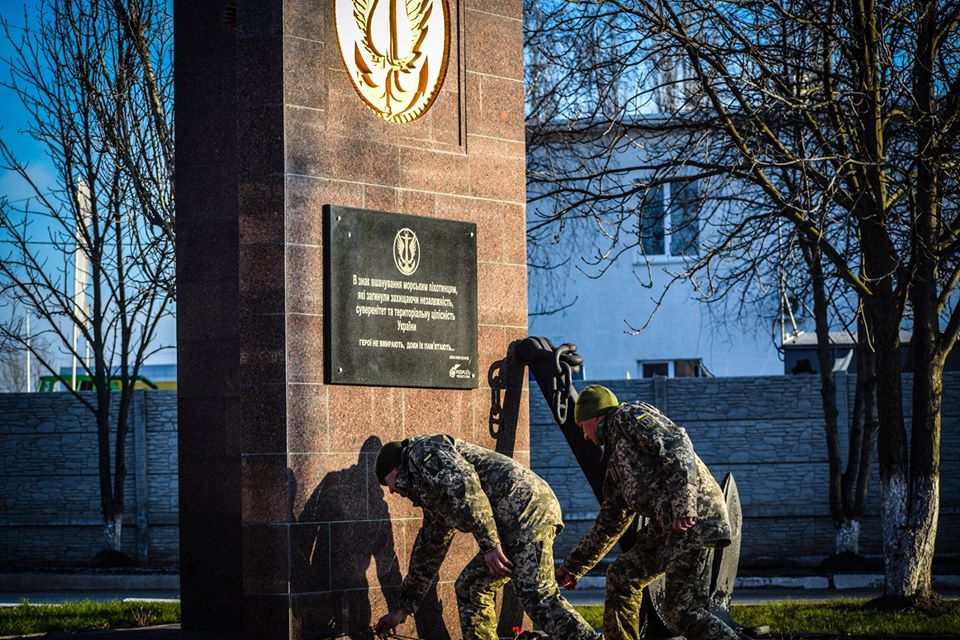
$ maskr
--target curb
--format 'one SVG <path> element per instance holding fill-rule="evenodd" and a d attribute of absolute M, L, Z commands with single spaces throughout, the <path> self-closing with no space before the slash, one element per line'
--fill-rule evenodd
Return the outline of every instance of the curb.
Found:
<path fill-rule="evenodd" d="M 0 592 L 41 591 L 180 591 L 180 575 L 171 573 L 155 574 L 86 573 L 82 572 L 58 573 L 54 572 L 25 572 L 21 573 L 0 573 Z M 735 589 L 758 589 L 773 588 L 811 590 L 855 590 L 883 588 L 884 576 L 879 574 L 837 574 L 824 576 L 780 577 L 749 576 L 736 578 Z M 581 589 L 605 590 L 605 576 L 584 576 L 577 582 Z M 934 576 L 934 588 L 960 589 L 960 575 Z"/>
<path fill-rule="evenodd" d="M 129 590 L 152 591 L 180 591 L 180 574 L 131 574 L 89 573 L 25 572 L 23 573 L 0 573 L 0 591 L 120 591 Z"/>
<path fill-rule="evenodd" d="M 834 574 L 836 575 L 791 577 L 737 577 L 734 589 L 764 589 L 768 588 L 783 589 L 818 590 L 848 590 L 881 589 L 884 583 L 884 576 L 877 574 Z M 605 576 L 585 576 L 578 581 L 578 588 L 597 590 L 605 590 Z M 935 588 L 960 588 L 960 575 L 936 576 L 933 581 Z"/>
<path fill-rule="evenodd" d="M 735 589 L 781 588 L 798 589 L 814 589 L 821 590 L 831 588 L 831 581 L 828 577 L 820 576 L 806 576 L 802 577 L 737 577 L 735 584 Z"/>

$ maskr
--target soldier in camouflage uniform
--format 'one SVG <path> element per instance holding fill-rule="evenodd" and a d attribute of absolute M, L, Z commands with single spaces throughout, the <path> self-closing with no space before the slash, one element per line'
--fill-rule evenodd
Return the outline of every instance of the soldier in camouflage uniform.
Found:
<path fill-rule="evenodd" d="M 639 402 L 619 405 L 612 391 L 599 385 L 590 385 L 582 392 L 575 407 L 575 419 L 587 439 L 603 447 L 605 473 L 602 503 L 595 524 L 555 572 L 559 585 L 573 589 L 577 581 L 603 557 L 627 529 L 637 514 L 649 519 L 631 550 L 622 554 L 608 567 L 603 631 L 605 640 L 631 640 L 639 638 L 638 618 L 643 588 L 661 574 L 666 573 L 664 612 L 669 623 L 691 640 L 738 639 L 738 634 L 709 611 L 709 549 L 730 544 L 731 530 L 722 491 L 706 466 L 695 453 L 687 433 L 650 404 Z"/>
<path fill-rule="evenodd" d="M 455 583 L 463 640 L 497 640 L 494 595 L 511 578 L 525 610 L 531 618 L 554 638 L 566 640 L 592 640 L 597 634 L 560 594 L 554 575 L 552 543 L 563 526 L 559 502 L 545 481 L 509 457 L 446 435 L 439 434 L 422 436 L 385 444 L 377 456 L 376 471 L 379 481 L 423 509 L 424 520 L 412 550 L 408 573 L 401 584 L 400 607 L 382 617 L 375 628 L 380 635 L 394 629 L 415 611 L 436 576 L 457 529 L 474 535 L 481 552 L 467 564 Z"/>

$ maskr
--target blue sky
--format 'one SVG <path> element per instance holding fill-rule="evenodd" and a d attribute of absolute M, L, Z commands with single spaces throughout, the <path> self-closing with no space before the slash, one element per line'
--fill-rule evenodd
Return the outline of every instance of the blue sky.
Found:
<path fill-rule="evenodd" d="M 47 182 L 52 181 L 54 173 L 49 163 L 45 159 L 42 148 L 27 135 L 20 132 L 28 122 L 29 115 L 10 90 L 5 87 L 0 87 L 0 134 L 4 139 L 23 160 L 29 162 L 38 177 L 45 176 Z M 11 24 L 10 36 L 16 38 L 21 36 L 25 10 L 30 17 L 34 15 L 33 3 L 26 5 L 11 2 L 3 4 L 0 15 Z M 20 179 L 5 170 L 0 177 L 0 192 L 12 201 L 33 194 Z M 0 36 L 0 81 L 9 83 L 10 73 L 8 59 L 15 51 L 6 36 Z"/>
<path fill-rule="evenodd" d="M 28 163 L 31 174 L 38 184 L 55 186 L 57 173 L 46 157 L 43 146 L 22 131 L 28 126 L 30 116 L 11 90 L 0 86 L 0 135 L 21 161 Z M 16 39 L 21 35 L 25 15 L 31 20 L 36 17 L 36 2 L 23 3 L 0 0 L 0 16 L 11 24 L 10 36 Z M 4 196 L 10 201 L 18 201 L 33 195 L 33 191 L 16 175 L 9 171 L 0 170 L 0 196 Z M 14 48 L 4 34 L 0 31 L 0 82 L 9 82 L 10 75 L 9 57 L 14 54 Z M 176 345 L 176 321 L 171 318 L 165 320 L 162 324 L 156 345 Z M 158 364 L 175 362 L 176 356 L 174 349 L 168 349 L 152 358 L 148 362 Z"/>

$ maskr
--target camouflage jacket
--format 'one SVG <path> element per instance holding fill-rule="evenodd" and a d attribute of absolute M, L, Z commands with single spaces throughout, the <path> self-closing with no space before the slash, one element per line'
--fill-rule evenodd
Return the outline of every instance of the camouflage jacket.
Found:
<path fill-rule="evenodd" d="M 680 517 L 696 517 L 696 524 L 681 535 L 695 536 L 706 546 L 724 546 L 730 543 L 731 531 L 725 501 L 719 486 L 706 466 L 695 453 L 687 433 L 652 406 L 641 402 L 620 405 L 601 422 L 600 433 L 604 446 L 605 472 L 602 503 L 594 525 L 563 563 L 573 576 L 582 576 L 604 556 L 625 531 L 637 514 L 650 519 L 641 535 L 669 536 L 673 522 Z"/>
<path fill-rule="evenodd" d="M 558 501 L 546 482 L 511 458 L 447 435 L 435 434 L 411 438 L 403 451 L 396 483 L 396 488 L 424 511 L 424 520 L 412 549 L 409 570 L 402 583 L 400 605 L 409 611 L 414 612 L 436 576 L 456 530 L 472 534 L 483 553 L 501 544 L 501 539 L 511 539 L 524 532 L 547 526 L 562 528 L 562 517 Z"/>

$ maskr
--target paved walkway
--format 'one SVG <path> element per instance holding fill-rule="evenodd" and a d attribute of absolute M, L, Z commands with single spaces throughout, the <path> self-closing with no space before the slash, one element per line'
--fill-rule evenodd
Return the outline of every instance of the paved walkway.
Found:
<path fill-rule="evenodd" d="M 136 591 L 94 591 L 0 592 L 0 606 L 16 606 L 24 599 L 33 604 L 49 604 L 88 599 L 97 601 L 130 599 L 135 600 L 179 600 L 179 592 L 166 590 Z M 872 598 L 880 596 L 881 592 L 875 589 L 799 589 L 771 587 L 767 588 L 742 588 L 734 591 L 733 604 L 746 605 L 781 600 L 803 600 L 820 602 L 843 598 Z M 575 605 L 603 605 L 604 593 L 603 589 L 578 589 L 573 591 L 564 591 L 563 595 Z M 960 599 L 960 589 L 937 589 L 943 597 L 950 599 Z"/>
<path fill-rule="evenodd" d="M 732 605 L 747 605 L 786 600 L 798 600 L 818 602 L 825 602 L 830 600 L 856 598 L 872 599 L 882 595 L 882 591 L 871 589 L 796 589 L 774 588 L 762 588 L 758 589 L 738 589 L 734 591 Z M 604 592 L 600 590 L 578 590 L 571 591 L 564 591 L 563 595 L 574 605 L 603 605 Z M 960 590 L 937 590 L 945 599 L 960 599 Z"/>

